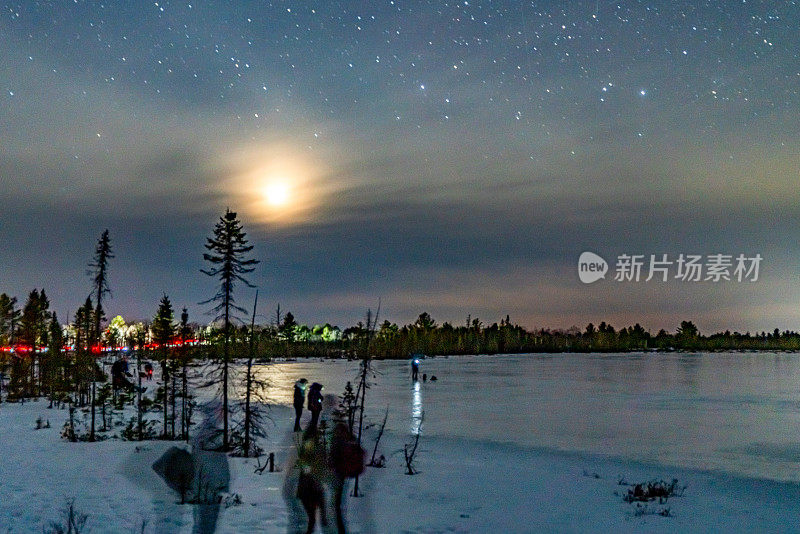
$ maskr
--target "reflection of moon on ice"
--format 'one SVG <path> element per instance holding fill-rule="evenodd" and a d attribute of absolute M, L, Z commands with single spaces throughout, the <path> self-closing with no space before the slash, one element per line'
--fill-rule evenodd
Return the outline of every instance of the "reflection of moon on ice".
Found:
<path fill-rule="evenodd" d="M 420 424 L 422 417 L 423 410 L 422 405 L 422 396 L 421 385 L 419 381 L 415 381 L 413 386 L 412 407 L 411 413 L 412 419 L 411 432 L 415 435 L 420 431 Z"/>

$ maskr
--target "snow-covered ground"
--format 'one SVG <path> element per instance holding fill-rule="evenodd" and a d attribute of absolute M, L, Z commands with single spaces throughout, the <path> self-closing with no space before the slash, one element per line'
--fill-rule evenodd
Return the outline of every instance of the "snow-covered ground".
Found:
<path fill-rule="evenodd" d="M 638 463 L 607 457 L 449 437 L 426 437 L 424 426 L 416 465 L 420 473 L 413 476 L 404 475 L 402 445 L 411 441 L 408 433 L 392 431 L 385 436 L 380 449 L 389 458 L 386 469 L 367 468 L 361 480 L 362 497 L 346 499 L 346 515 L 351 532 L 737 532 L 787 532 L 800 530 L 800 487 L 795 484 Z M 164 533 L 193 531 L 194 507 L 178 504 L 178 498 L 152 470 L 151 465 L 173 443 L 154 441 L 141 443 L 112 440 L 95 443 L 67 443 L 58 437 L 68 412 L 48 408 L 45 401 L 0 405 L 0 532 L 38 532 L 64 516 L 61 511 L 67 499 L 74 499 L 77 510 L 88 515 L 87 532 L 142 532 Z M 286 502 L 284 486 L 290 485 L 292 469 L 286 463 L 293 451 L 292 414 L 288 406 L 274 406 L 267 451 L 274 451 L 282 472 L 257 474 L 255 461 L 230 457 L 230 494 L 239 494 L 242 504 L 221 508 L 216 532 L 304 532 L 305 525 L 295 512 L 297 503 Z M 686 489 L 683 495 L 649 507 L 652 513 L 669 507 L 670 517 L 638 513 L 620 497 L 629 487 L 617 485 L 621 477 L 630 482 L 677 478 Z M 51 422 L 51 428 L 33 430 L 38 417 Z"/>

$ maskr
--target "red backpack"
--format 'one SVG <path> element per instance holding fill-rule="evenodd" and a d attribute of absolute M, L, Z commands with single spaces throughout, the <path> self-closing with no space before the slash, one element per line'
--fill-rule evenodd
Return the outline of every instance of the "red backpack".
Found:
<path fill-rule="evenodd" d="M 363 473 L 365 460 L 365 450 L 353 439 L 349 439 L 336 448 L 333 455 L 333 469 L 339 475 L 345 478 L 353 478 Z"/>

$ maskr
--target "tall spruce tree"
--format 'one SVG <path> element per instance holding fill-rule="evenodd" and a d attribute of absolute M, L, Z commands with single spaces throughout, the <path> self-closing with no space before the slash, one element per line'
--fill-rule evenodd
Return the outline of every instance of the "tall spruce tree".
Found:
<path fill-rule="evenodd" d="M 144 438 L 144 429 L 141 380 L 142 376 L 142 357 L 145 350 L 145 347 L 149 326 L 143 323 L 137 323 L 129 333 L 128 343 L 132 350 L 135 348 L 138 385 L 137 390 L 137 400 L 136 404 L 137 408 L 137 439 L 141 442 Z"/>
<path fill-rule="evenodd" d="M 53 312 L 48 327 L 49 332 L 48 341 L 48 356 L 46 370 L 46 382 L 49 389 L 50 403 L 51 408 L 56 396 L 55 393 L 57 389 L 63 389 L 63 381 L 66 374 L 66 367 L 62 349 L 64 344 L 63 333 L 56 312 Z"/>
<path fill-rule="evenodd" d="M 91 298 L 87 297 L 85 303 L 76 310 L 74 321 L 75 331 L 75 360 L 73 381 L 76 392 L 76 403 L 80 406 L 85 406 L 88 382 L 93 379 L 95 374 L 94 363 L 91 351 L 91 340 L 94 321 L 94 311 Z"/>
<path fill-rule="evenodd" d="M 47 350 L 39 351 L 39 347 L 45 348 L 49 346 L 49 325 L 52 315 L 50 309 L 50 302 L 43 287 L 39 294 L 36 325 L 37 333 L 37 350 L 33 353 L 36 358 L 37 367 L 38 381 L 35 385 L 36 389 L 36 395 L 41 397 L 44 386 L 44 382 L 47 365 L 47 360 L 51 357 Z"/>
<path fill-rule="evenodd" d="M 95 297 L 95 311 L 93 337 L 93 342 L 99 344 L 101 340 L 101 322 L 104 316 L 104 311 L 102 306 L 102 302 L 105 296 L 111 294 L 108 284 L 108 263 L 110 259 L 114 258 L 110 244 L 109 231 L 106 229 L 102 234 L 97 244 L 94 257 L 94 261 L 89 265 L 90 269 L 89 273 L 92 277 L 94 285 L 93 290 L 93 294 Z"/>
<path fill-rule="evenodd" d="M 180 353 L 182 369 L 182 390 L 181 395 L 182 399 L 181 406 L 181 439 L 188 442 L 189 428 L 188 409 L 188 381 L 187 372 L 189 356 L 189 348 L 186 343 L 192 333 L 188 323 L 189 315 L 186 307 L 183 307 L 181 315 L 181 320 L 179 328 L 179 333 L 181 340 L 181 344 Z"/>
<path fill-rule="evenodd" d="M 204 274 L 219 279 L 218 290 L 214 296 L 200 304 L 215 303 L 211 311 L 215 316 L 214 320 L 223 321 L 223 356 L 221 364 L 221 391 L 223 407 L 223 437 L 222 450 L 230 450 L 228 398 L 231 325 L 237 318 L 237 313 L 246 313 L 245 309 L 235 304 L 234 289 L 237 283 L 241 282 L 249 287 L 255 287 L 243 276 L 254 270 L 259 261 L 254 259 L 246 259 L 246 255 L 252 250 L 253 246 L 249 245 L 244 231 L 236 213 L 227 209 L 214 228 L 212 237 L 207 238 L 206 248 L 209 252 L 203 255 L 205 261 L 209 262 L 211 266 L 208 270 L 201 270 Z"/>
<path fill-rule="evenodd" d="M 50 317 L 49 301 L 43 288 L 41 291 L 34 289 L 29 295 L 23 309 L 19 324 L 18 338 L 26 348 L 15 353 L 16 356 L 13 361 L 10 388 L 16 396 L 39 396 L 42 384 L 43 355 L 42 348 L 47 346 L 49 333 L 47 328 Z"/>
<path fill-rule="evenodd" d="M 250 327 L 248 360 L 245 370 L 244 384 L 245 396 L 244 403 L 240 403 L 242 407 L 242 433 L 236 432 L 236 441 L 235 446 L 238 453 L 245 457 L 260 456 L 262 452 L 255 439 L 266 437 L 265 422 L 265 415 L 262 408 L 265 400 L 265 393 L 268 385 L 266 381 L 255 374 L 253 368 L 253 364 L 255 356 L 255 343 L 256 339 L 255 326 L 256 311 L 258 300 L 258 291 L 256 291 Z"/>
<path fill-rule="evenodd" d="M 30 292 L 22 310 L 21 318 L 19 322 L 18 339 L 21 344 L 15 351 L 9 379 L 9 397 L 20 398 L 31 395 L 31 385 L 33 381 L 30 376 L 34 368 L 32 362 L 35 358 L 38 328 L 37 322 L 39 311 L 39 291 L 35 289 Z"/>
<path fill-rule="evenodd" d="M 93 293 L 95 297 L 94 323 L 91 335 L 91 342 L 90 351 L 96 345 L 100 350 L 101 338 L 101 322 L 104 317 L 102 302 L 105 295 L 110 295 L 110 290 L 108 284 L 108 262 L 113 256 L 111 249 L 108 228 L 102 234 L 96 246 L 94 260 L 90 265 L 89 273 L 92 277 L 94 284 Z M 89 441 L 95 441 L 95 413 L 96 379 L 94 367 L 94 362 L 92 362 L 91 401 L 91 423 Z"/>
<path fill-rule="evenodd" d="M 361 360 L 358 378 L 358 385 L 355 397 L 356 407 L 359 413 L 358 423 L 357 441 L 360 447 L 362 441 L 363 423 L 365 407 L 365 401 L 366 391 L 370 386 L 369 377 L 372 372 L 372 366 L 371 345 L 380 312 L 380 298 L 375 316 L 373 317 L 371 309 L 368 309 L 366 317 L 366 330 L 367 334 L 364 339 L 359 351 Z M 352 496 L 359 497 L 359 476 L 355 477 Z"/>
<path fill-rule="evenodd" d="M 3 292 L 0 296 L 0 345 L 13 347 L 16 327 L 20 317 L 20 310 L 16 308 L 17 301 L 16 297 L 11 297 Z M 0 352 L 0 376 L 4 376 L 7 371 L 8 363 L 9 353 L 5 352 Z M 0 380 L 0 403 L 2 400 L 2 380 Z M 9 357 L 13 358 L 13 355 Z"/>
<path fill-rule="evenodd" d="M 17 301 L 16 297 L 11 297 L 4 292 L 0 296 L 0 344 L 5 345 L 12 345 L 13 331 L 20 316 L 20 312 L 16 307 Z"/>
<path fill-rule="evenodd" d="M 153 336 L 153 341 L 159 346 L 159 350 L 161 363 L 163 388 L 164 393 L 163 402 L 164 425 L 162 439 L 168 439 L 168 409 L 170 394 L 169 382 L 170 378 L 169 351 L 168 345 L 174 340 L 175 335 L 174 314 L 172 306 L 168 296 L 164 294 L 160 302 L 159 307 L 153 321 L 151 328 Z M 173 427 L 173 433 L 172 438 L 174 438 L 174 424 Z"/>

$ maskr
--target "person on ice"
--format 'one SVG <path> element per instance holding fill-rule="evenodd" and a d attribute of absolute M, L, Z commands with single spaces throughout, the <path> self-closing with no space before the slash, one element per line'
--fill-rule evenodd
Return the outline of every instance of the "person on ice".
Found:
<path fill-rule="evenodd" d="M 298 432 L 301 431 L 300 420 L 306 398 L 306 389 L 308 382 L 308 380 L 304 378 L 300 378 L 294 385 L 294 394 L 293 403 L 296 415 L 294 428 L 294 432 Z"/>
<path fill-rule="evenodd" d="M 316 432 L 320 414 L 322 410 L 323 398 L 321 393 L 323 386 L 316 382 L 315 382 L 310 385 L 308 396 L 308 409 L 311 413 L 311 420 L 308 427 L 307 432 Z"/>
<path fill-rule="evenodd" d="M 420 362 L 419 358 L 415 356 L 412 360 L 411 364 L 412 372 L 412 381 L 417 381 L 418 379 Z"/>

